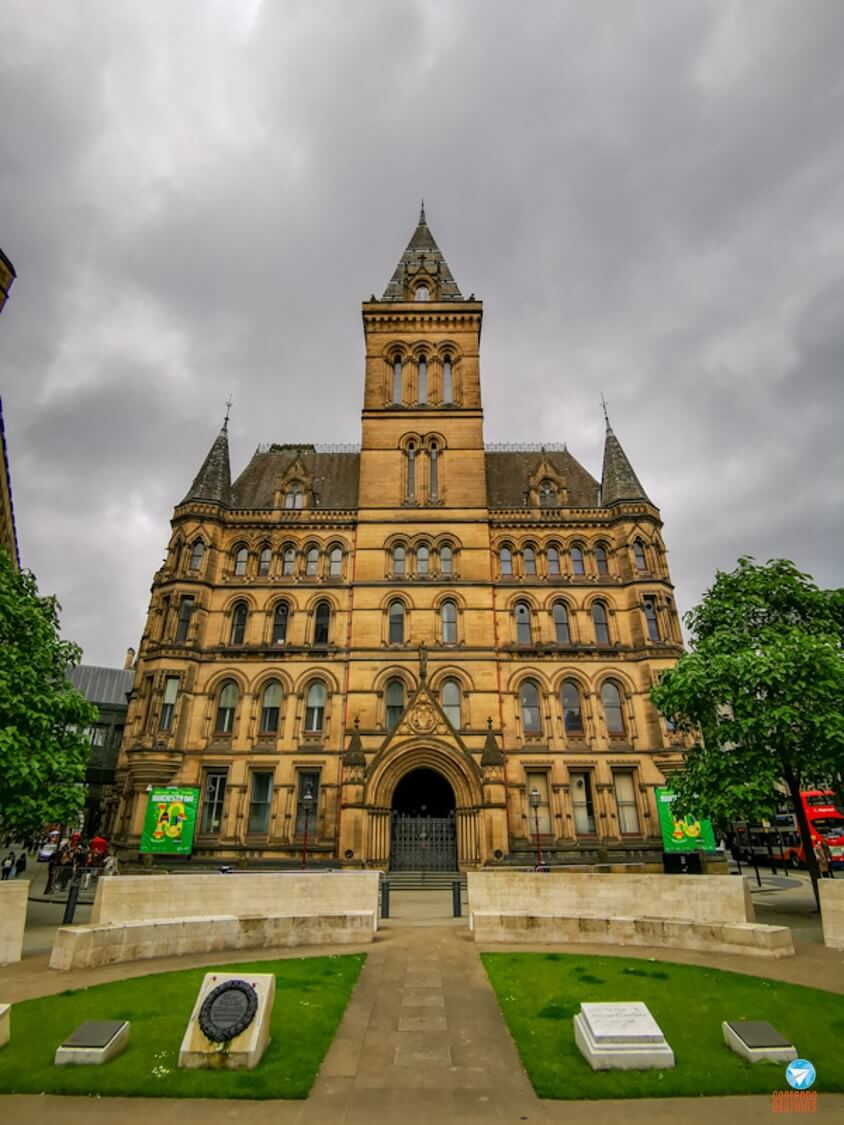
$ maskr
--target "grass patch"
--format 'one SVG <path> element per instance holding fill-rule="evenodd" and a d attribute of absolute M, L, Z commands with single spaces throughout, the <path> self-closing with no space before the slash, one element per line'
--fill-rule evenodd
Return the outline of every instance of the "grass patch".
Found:
<path fill-rule="evenodd" d="M 29 1093 L 217 1098 L 306 1098 L 340 1021 L 365 960 L 364 953 L 231 964 L 152 975 L 82 989 L 15 1004 L 12 1009 L 12 1038 L 0 1054 L 0 1093 Z M 204 974 L 213 971 L 244 974 L 275 973 L 277 990 L 271 1021 L 271 1042 L 259 1066 L 253 1071 L 210 1071 L 178 1069 L 178 1051 Z M 129 1046 L 120 1056 L 101 1067 L 53 1066 L 54 1049 L 85 1019 L 130 1019 L 131 1025 Z"/>
<path fill-rule="evenodd" d="M 572 954 L 484 953 L 482 959 L 528 1074 L 540 1098 L 583 1099 L 755 1094 L 788 1089 L 782 1064 L 746 1063 L 723 1043 L 721 1020 L 767 1020 L 795 1044 L 798 1054 L 814 1063 L 817 1072 L 816 1091 L 844 1092 L 844 1059 L 840 1050 L 844 1028 L 844 997 L 833 993 L 730 972 L 669 963 Z M 657 1021 L 675 1053 L 676 1069 L 661 1071 L 593 1071 L 576 1047 L 572 1019 L 583 1001 L 604 1002 L 644 1001 Z"/>

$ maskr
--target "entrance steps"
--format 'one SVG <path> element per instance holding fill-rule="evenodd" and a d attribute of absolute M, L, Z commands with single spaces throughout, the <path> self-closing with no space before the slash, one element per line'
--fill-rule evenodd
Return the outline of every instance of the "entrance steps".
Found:
<path fill-rule="evenodd" d="M 451 890 L 454 882 L 459 882 L 461 886 L 461 892 L 465 902 L 466 886 L 466 874 L 458 871 L 421 870 L 417 871 L 384 871 L 383 879 L 390 884 L 391 891 L 410 891 Z"/>

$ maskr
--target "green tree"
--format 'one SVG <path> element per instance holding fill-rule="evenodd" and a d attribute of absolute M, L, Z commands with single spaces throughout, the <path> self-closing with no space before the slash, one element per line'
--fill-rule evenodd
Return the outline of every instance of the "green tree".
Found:
<path fill-rule="evenodd" d="M 73 824 L 77 821 L 85 800 L 84 779 L 90 744 L 85 730 L 98 718 L 98 711 L 67 681 L 66 670 L 80 660 L 81 649 L 59 637 L 58 605 L 55 598 L 39 596 L 35 577 L 29 572 L 16 573 L 4 551 L 0 550 L 0 780 L 0 836 L 26 843 L 36 840 L 47 823 Z"/>
<path fill-rule="evenodd" d="M 695 739 L 682 772 L 672 779 L 678 813 L 701 812 L 721 821 L 769 815 L 775 811 L 785 785 L 793 803 L 816 898 L 818 871 L 799 791 L 838 783 L 844 772 L 844 657 L 842 650 L 842 591 L 823 591 L 788 560 L 773 560 L 762 566 L 744 557 L 731 573 L 718 572 L 712 587 L 685 619 L 693 647 L 674 668 L 663 673 L 650 695 L 657 708 Z"/>

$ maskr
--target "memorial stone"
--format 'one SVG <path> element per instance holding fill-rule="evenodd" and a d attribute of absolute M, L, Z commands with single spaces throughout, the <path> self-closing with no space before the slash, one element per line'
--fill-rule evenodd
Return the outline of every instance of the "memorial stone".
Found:
<path fill-rule="evenodd" d="M 578 1048 L 594 1070 L 621 1069 L 669 1069 L 675 1066 L 674 1055 L 661 1030 L 645 1004 L 641 1002 L 624 1003 L 581 1003 L 581 1010 L 574 1018 L 575 1037 Z"/>
<path fill-rule="evenodd" d="M 797 1052 L 794 1046 L 786 1039 L 767 1021 L 723 1021 L 722 1027 L 725 1043 L 736 1053 L 750 1062 L 768 1061 L 775 1062 L 788 1062 L 797 1058 Z"/>
<path fill-rule="evenodd" d="M 178 1066 L 189 1068 L 253 1069 L 260 1061 L 270 1041 L 269 1029 L 275 992 L 275 977 L 271 974 L 255 974 L 247 978 L 231 974 L 207 973 L 204 979 L 181 1045 Z"/>
<path fill-rule="evenodd" d="M 7 1004 L 0 1004 L 0 1048 L 4 1046 L 9 1042 L 11 1033 L 11 1005 Z"/>
<path fill-rule="evenodd" d="M 122 1052 L 128 1044 L 130 1025 L 128 1021 L 116 1020 L 112 1021 L 85 1021 L 57 1048 L 54 1058 L 54 1065 L 101 1065 Z"/>

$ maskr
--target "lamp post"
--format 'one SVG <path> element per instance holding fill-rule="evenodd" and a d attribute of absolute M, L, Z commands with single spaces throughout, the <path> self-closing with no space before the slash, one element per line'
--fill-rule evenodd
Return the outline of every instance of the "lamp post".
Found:
<path fill-rule="evenodd" d="M 539 806 L 541 801 L 541 797 L 538 789 L 535 787 L 530 791 L 529 798 L 529 803 L 534 812 L 536 849 L 537 859 L 537 868 L 542 868 L 542 858 L 540 841 L 539 822 Z"/>
<path fill-rule="evenodd" d="M 302 796 L 302 803 L 304 810 L 304 828 L 302 858 L 302 870 L 306 869 L 307 855 L 308 832 L 310 808 L 313 801 L 313 795 L 310 782 L 306 786 Z"/>

